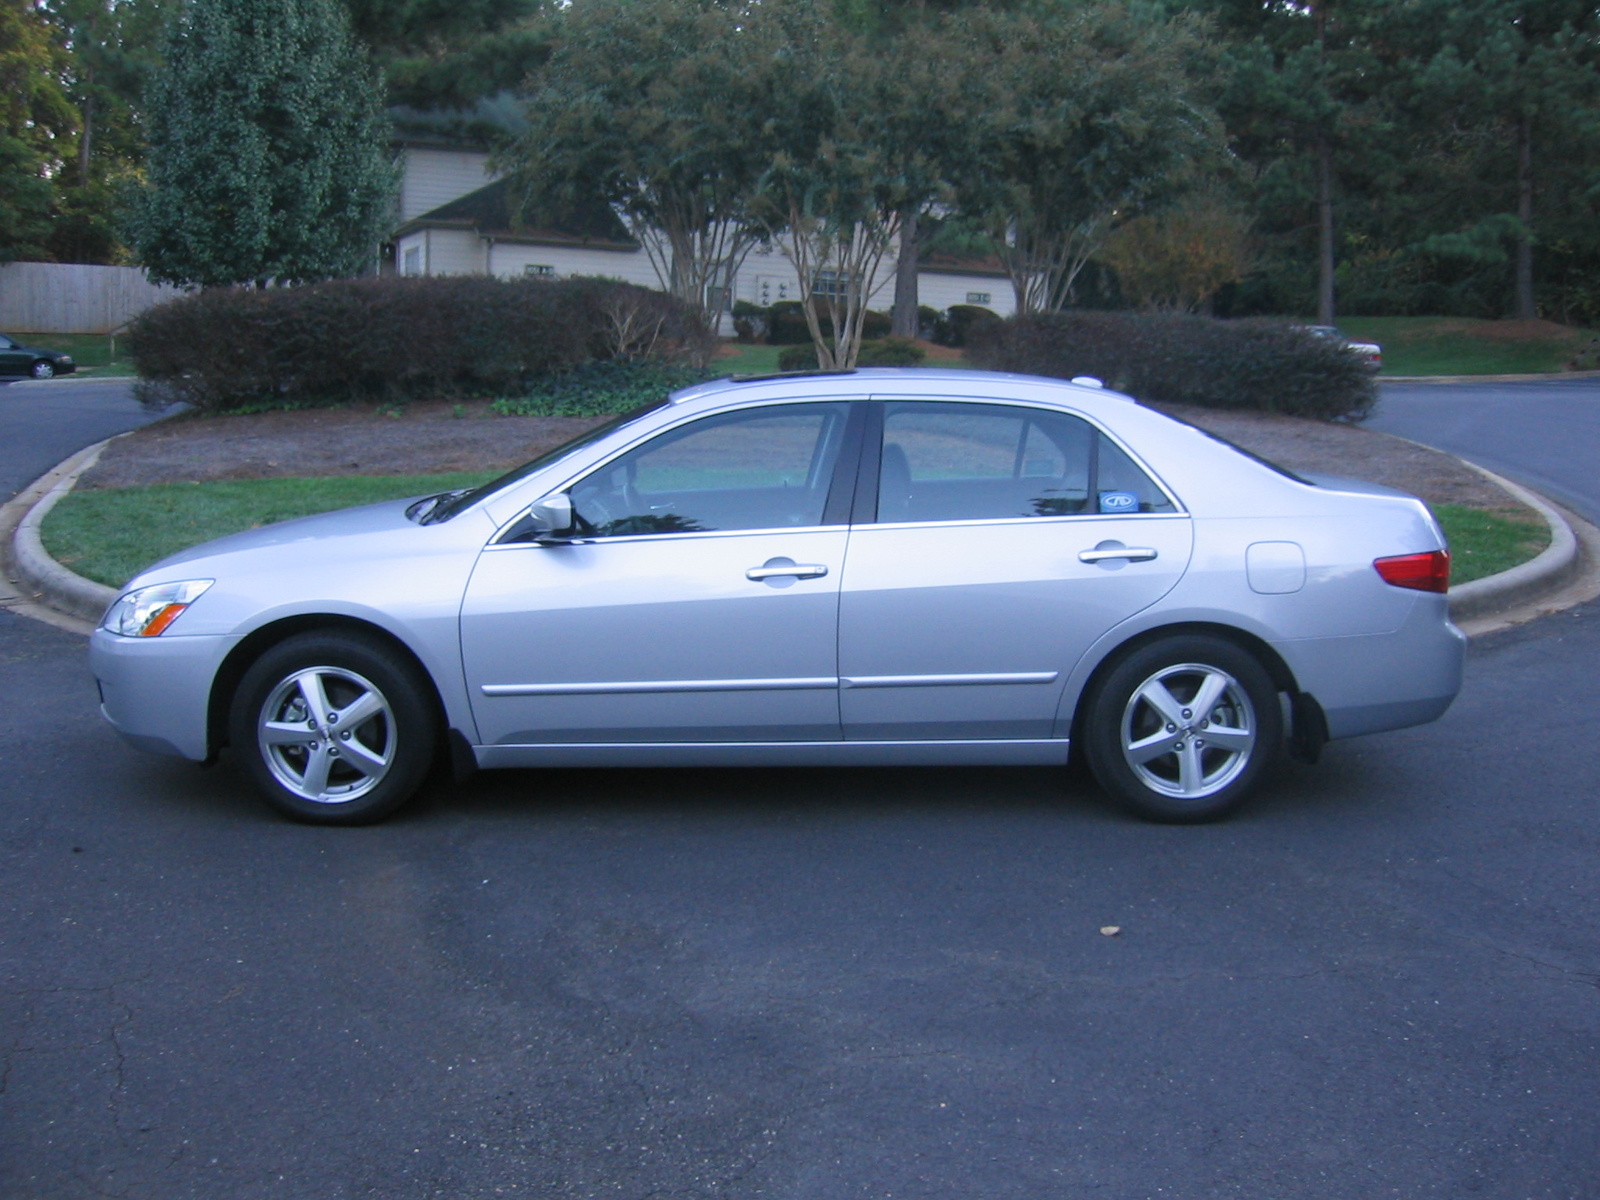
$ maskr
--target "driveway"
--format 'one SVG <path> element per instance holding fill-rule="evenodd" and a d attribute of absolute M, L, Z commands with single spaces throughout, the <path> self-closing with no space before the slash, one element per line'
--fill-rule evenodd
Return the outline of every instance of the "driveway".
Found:
<path fill-rule="evenodd" d="M 0 379 L 0 503 L 9 498 L 65 458 L 89 444 L 158 419 L 160 414 L 143 409 L 132 397 L 132 379 L 78 380 L 71 377 L 40 384 Z"/>
<path fill-rule="evenodd" d="M 1366 423 L 1373 428 L 1407 437 L 1456 453 L 1564 503 L 1593 523 L 1600 524 L 1600 379 L 1510 383 L 1454 384 L 1382 384 L 1379 411 Z"/>

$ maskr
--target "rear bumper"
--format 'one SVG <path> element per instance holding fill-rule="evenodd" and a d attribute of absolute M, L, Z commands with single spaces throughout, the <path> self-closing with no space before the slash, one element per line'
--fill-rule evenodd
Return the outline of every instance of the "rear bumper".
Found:
<path fill-rule="evenodd" d="M 125 740 L 139 749 L 201 761 L 208 757 L 208 705 L 212 680 L 233 639 L 213 636 L 125 638 L 98 628 L 90 639 L 90 664 L 100 690 L 102 715 Z"/>
<path fill-rule="evenodd" d="M 1394 632 L 1382 635 L 1295 640 L 1275 643 L 1302 690 L 1315 696 L 1326 717 L 1330 740 L 1424 724 L 1443 715 L 1461 688 L 1467 639 L 1448 619 L 1445 596 L 1421 595 L 1407 620 Z"/>

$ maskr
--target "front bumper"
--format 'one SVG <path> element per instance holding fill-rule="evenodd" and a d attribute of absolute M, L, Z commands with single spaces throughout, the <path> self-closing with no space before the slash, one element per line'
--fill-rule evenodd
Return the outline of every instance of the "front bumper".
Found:
<path fill-rule="evenodd" d="M 90 638 L 90 665 L 99 687 L 102 713 L 121 737 L 139 749 L 201 761 L 208 757 L 208 714 L 210 691 L 217 669 L 236 639 L 218 636 L 167 636 L 152 638 L 126 638 L 98 628 Z"/>

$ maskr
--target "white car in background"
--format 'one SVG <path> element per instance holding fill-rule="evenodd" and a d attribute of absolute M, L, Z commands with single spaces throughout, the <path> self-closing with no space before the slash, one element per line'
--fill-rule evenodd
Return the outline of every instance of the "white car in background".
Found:
<path fill-rule="evenodd" d="M 1334 326 L 1322 325 L 1315 325 L 1306 327 L 1317 336 L 1330 340 L 1337 341 L 1356 354 L 1376 372 L 1381 370 L 1383 363 L 1381 346 L 1375 343 L 1354 341 L 1348 338 Z"/>

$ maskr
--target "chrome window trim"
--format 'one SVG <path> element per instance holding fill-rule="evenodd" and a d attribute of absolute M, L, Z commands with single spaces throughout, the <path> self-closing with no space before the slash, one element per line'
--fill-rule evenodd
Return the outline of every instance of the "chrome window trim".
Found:
<path fill-rule="evenodd" d="M 977 518 L 943 521 L 897 522 L 880 522 L 860 523 L 850 527 L 854 530 L 932 528 L 979 526 L 990 527 L 1004 525 L 1035 526 L 1109 520 L 1123 521 L 1134 520 L 1193 520 L 1188 512 L 1166 513 L 1103 514 L 1099 513 L 1069 514 L 1033 517 Z"/>

